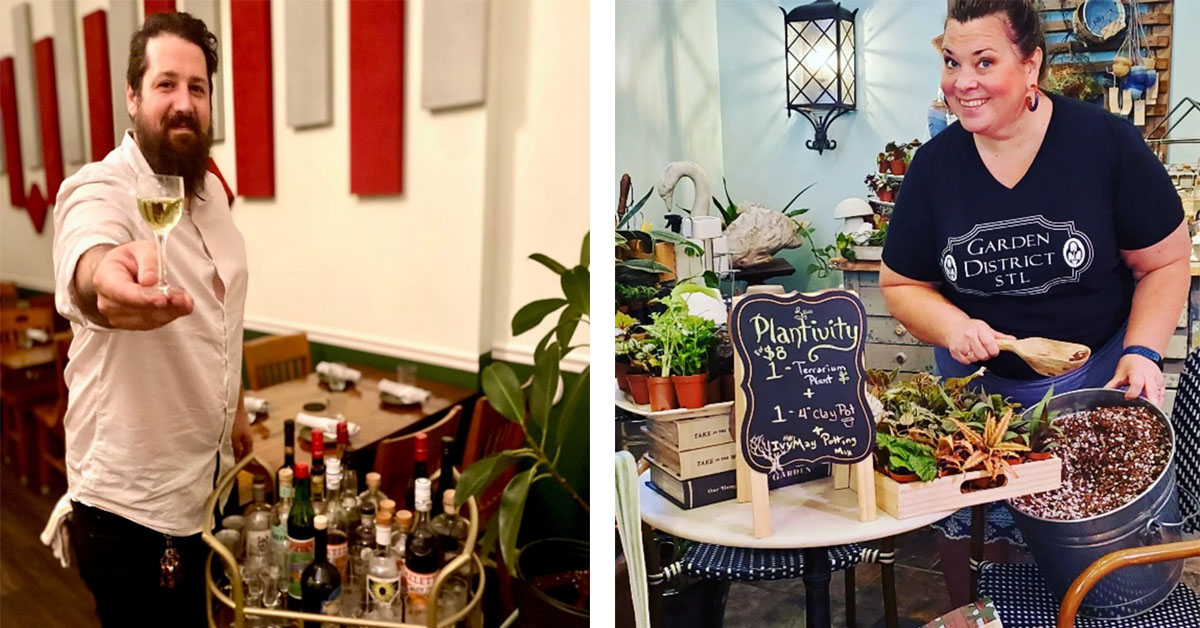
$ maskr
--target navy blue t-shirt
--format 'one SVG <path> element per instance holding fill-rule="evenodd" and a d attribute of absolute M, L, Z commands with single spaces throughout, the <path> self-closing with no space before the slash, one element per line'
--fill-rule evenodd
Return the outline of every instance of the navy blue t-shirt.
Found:
<path fill-rule="evenodd" d="M 955 122 L 918 150 L 900 188 L 882 258 L 891 270 L 914 280 L 940 283 L 940 292 L 972 318 L 984 320 L 997 331 L 1021 337 L 1036 336 L 1081 343 L 1096 350 L 1112 337 L 1128 319 L 1135 280 L 1118 252 L 1153 246 L 1175 230 L 1183 219 L 1182 203 L 1164 168 L 1144 142 L 1138 128 L 1096 106 L 1052 94 L 1054 110 L 1044 139 L 1026 175 L 1010 190 L 993 178 L 981 159 L 971 134 Z M 1016 380 L 1040 377 L 1012 353 L 1005 353 L 983 364 L 998 375 Z"/>

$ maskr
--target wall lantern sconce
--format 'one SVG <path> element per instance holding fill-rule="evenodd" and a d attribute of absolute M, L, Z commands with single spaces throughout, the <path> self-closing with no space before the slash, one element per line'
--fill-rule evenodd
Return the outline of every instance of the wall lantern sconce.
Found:
<path fill-rule="evenodd" d="M 781 10 L 784 16 L 787 104 L 788 116 L 794 111 L 804 116 L 814 126 L 815 138 L 806 142 L 806 147 L 819 152 L 836 149 L 837 142 L 828 138 L 827 133 L 830 124 L 843 114 L 856 109 L 855 52 L 855 19 L 857 11 L 849 11 L 833 0 L 818 0 L 787 11 Z"/>

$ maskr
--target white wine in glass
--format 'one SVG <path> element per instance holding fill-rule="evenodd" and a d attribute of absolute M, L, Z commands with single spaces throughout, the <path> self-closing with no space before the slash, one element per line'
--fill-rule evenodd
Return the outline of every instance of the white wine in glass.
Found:
<path fill-rule="evenodd" d="M 139 174 L 137 184 L 137 200 L 139 213 L 146 224 L 155 232 L 158 258 L 157 284 L 152 287 L 143 287 L 143 293 L 166 294 L 184 293 L 181 289 L 169 285 L 166 258 L 166 247 L 169 233 L 180 220 L 185 202 L 182 177 L 173 175 Z"/>

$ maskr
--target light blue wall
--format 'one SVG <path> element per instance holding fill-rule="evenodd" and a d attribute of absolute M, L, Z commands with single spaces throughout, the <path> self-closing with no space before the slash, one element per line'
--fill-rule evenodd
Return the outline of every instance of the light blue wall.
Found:
<path fill-rule="evenodd" d="M 1200 35 L 1200 0 L 1175 0 L 1174 7 L 1173 34 L 1172 39 L 1171 104 L 1172 108 L 1186 96 L 1200 102 Z M 1168 161 L 1176 163 L 1189 162 L 1195 164 L 1200 158 L 1200 144 L 1177 145 L 1169 148 Z M 1194 111 L 1171 133 L 1172 137 L 1200 138 L 1200 111 Z"/>
<path fill-rule="evenodd" d="M 779 209 L 807 184 L 817 182 L 797 203 L 811 209 L 807 215 L 818 229 L 814 237 L 819 247 L 831 242 L 842 221 L 831 218 L 834 206 L 843 198 L 867 195 L 863 177 L 877 170 L 875 157 L 887 142 L 895 140 L 927 139 L 926 114 L 929 103 L 936 96 L 941 60 L 928 41 L 942 31 L 946 0 L 845 0 L 843 6 L 857 13 L 857 52 L 858 109 L 834 121 L 828 134 L 838 143 L 837 149 L 820 154 L 804 146 L 813 136 L 812 126 L 800 116 L 788 117 L 785 108 L 783 17 L 778 4 L 770 1 L 717 2 L 721 87 L 721 106 L 726 174 L 734 200 L 754 200 Z M 782 253 L 799 270 L 795 276 L 779 282 L 791 289 L 825 288 L 841 280 L 837 273 L 824 280 L 807 277 L 804 271 L 812 260 L 808 247 Z"/>

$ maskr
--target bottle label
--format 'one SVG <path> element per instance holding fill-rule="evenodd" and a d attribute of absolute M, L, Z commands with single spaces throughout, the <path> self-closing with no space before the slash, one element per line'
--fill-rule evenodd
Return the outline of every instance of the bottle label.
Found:
<path fill-rule="evenodd" d="M 437 572 L 426 574 L 413 571 L 405 568 L 405 583 L 409 593 L 427 597 L 433 586 L 436 579 Z"/>
<path fill-rule="evenodd" d="M 344 543 L 331 544 L 327 545 L 327 560 L 334 565 L 343 579 L 346 577 L 349 554 L 348 543 Z"/>
<path fill-rule="evenodd" d="M 367 578 L 368 590 L 370 597 L 374 603 L 390 605 L 397 595 L 399 591 L 400 577 L 386 578 L 379 578 L 368 574 Z"/>
<path fill-rule="evenodd" d="M 313 561 L 315 550 L 315 538 L 297 539 L 288 535 L 287 540 L 289 555 L 289 571 L 290 577 L 289 596 L 297 599 L 301 598 L 301 577 L 304 569 Z"/>
<path fill-rule="evenodd" d="M 279 547 L 285 546 L 287 542 L 286 525 L 286 520 L 281 520 L 280 523 L 271 526 L 270 531 L 272 543 Z"/>
<path fill-rule="evenodd" d="M 332 616 L 340 616 L 341 588 L 340 586 L 331 591 L 329 597 L 322 603 L 321 614 Z"/>
<path fill-rule="evenodd" d="M 249 555 L 254 556 L 265 555 L 268 553 L 271 540 L 272 540 L 273 530 L 270 529 L 266 530 L 256 530 L 248 531 L 246 535 L 246 550 Z"/>
<path fill-rule="evenodd" d="M 279 501 L 293 497 L 293 487 L 284 485 L 279 487 Z"/>

